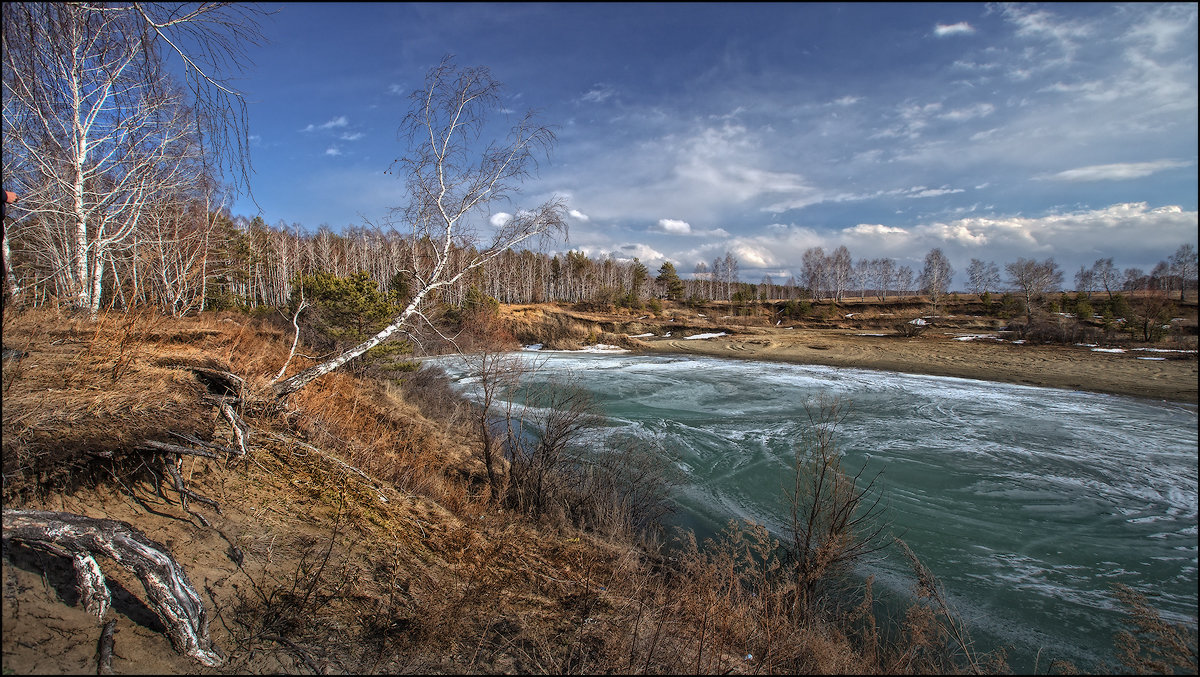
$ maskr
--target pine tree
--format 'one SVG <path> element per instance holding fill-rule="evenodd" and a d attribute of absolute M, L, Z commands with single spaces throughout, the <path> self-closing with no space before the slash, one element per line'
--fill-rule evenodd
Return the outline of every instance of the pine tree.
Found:
<path fill-rule="evenodd" d="M 668 261 L 663 263 L 659 270 L 656 280 L 661 287 L 665 290 L 666 297 L 671 300 L 678 300 L 682 298 L 684 291 L 684 285 L 672 263 Z"/>

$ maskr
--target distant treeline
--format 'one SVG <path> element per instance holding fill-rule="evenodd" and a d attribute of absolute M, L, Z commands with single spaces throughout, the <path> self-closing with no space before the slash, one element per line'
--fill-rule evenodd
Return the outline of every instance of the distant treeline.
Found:
<path fill-rule="evenodd" d="M 101 307 L 126 308 L 157 305 L 166 314 L 181 315 L 198 310 L 289 306 L 302 277 L 322 273 L 344 277 L 366 272 L 381 292 L 393 292 L 403 298 L 427 265 L 432 241 L 418 241 L 393 229 L 350 227 L 339 233 L 325 226 L 312 233 L 295 224 L 268 225 L 260 216 L 250 219 L 207 210 L 197 200 L 180 209 L 157 212 L 130 232 L 120 247 L 110 247 L 99 285 Z M 649 299 L 711 301 L 888 299 L 922 293 L 936 300 L 947 292 L 955 271 L 940 249 L 930 250 L 919 272 L 888 258 L 854 260 L 845 245 L 827 254 L 820 248 L 809 248 L 803 256 L 800 276 L 777 281 L 766 275 L 758 284 L 739 280 L 739 260 L 729 252 L 709 263 L 698 263 L 685 279 L 669 261 L 653 272 L 637 259 L 592 258 L 579 251 L 552 254 L 527 250 L 510 250 L 443 291 L 440 301 L 451 306 L 462 306 L 472 288 L 503 303 L 568 302 L 637 307 Z M 74 297 L 74 282 L 55 258 L 46 256 L 40 229 L 28 220 L 9 231 L 11 250 L 6 292 L 33 306 Z M 1168 295 L 1197 289 L 1196 249 L 1185 243 L 1148 273 L 1138 268 L 1119 269 L 1109 257 L 1075 273 L 1073 290 L 1087 292 L 1160 290 Z M 967 271 L 971 293 L 1013 291 L 1029 295 L 1062 290 L 1063 274 L 1053 260 L 1007 262 L 1003 278 L 997 264 L 972 258 Z M 473 250 L 455 250 L 465 261 Z"/>

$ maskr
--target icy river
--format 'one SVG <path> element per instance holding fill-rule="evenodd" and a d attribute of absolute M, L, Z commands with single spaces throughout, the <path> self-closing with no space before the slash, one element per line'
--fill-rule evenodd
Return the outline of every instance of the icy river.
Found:
<path fill-rule="evenodd" d="M 694 529 L 701 538 L 715 534 L 731 519 L 750 519 L 780 531 L 788 508 L 783 490 L 810 407 L 821 397 L 837 397 L 848 410 L 836 433 L 845 468 L 872 476 L 879 470 L 889 532 L 901 536 L 944 585 L 951 600 L 983 646 L 1006 645 L 1013 670 L 1046 672 L 1051 659 L 1069 659 L 1084 671 L 1115 663 L 1111 643 L 1123 617 L 1112 593 L 1113 583 L 1124 583 L 1145 594 L 1166 619 L 1194 627 L 1197 610 L 1197 406 L 981 381 L 854 369 L 689 357 L 540 351 L 520 354 L 538 365 L 533 381 L 568 380 L 591 391 L 608 421 L 600 433 L 636 433 L 671 454 L 684 478 L 676 493 L 676 524 Z M 875 575 L 880 586 L 900 593 L 912 587 L 911 570 L 899 552 L 891 547 L 858 572 Z M 469 394 L 473 382 L 454 361 L 439 362 Z"/>

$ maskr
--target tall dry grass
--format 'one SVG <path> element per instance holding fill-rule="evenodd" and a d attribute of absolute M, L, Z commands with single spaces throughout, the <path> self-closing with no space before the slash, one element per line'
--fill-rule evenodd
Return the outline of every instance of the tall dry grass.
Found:
<path fill-rule="evenodd" d="M 897 632 L 886 632 L 875 611 L 872 585 L 840 577 L 820 604 L 796 604 L 808 582 L 797 577 L 777 538 L 760 525 L 736 524 L 702 545 L 686 534 L 674 549 L 634 540 L 629 525 L 638 506 L 621 503 L 621 492 L 591 476 L 579 486 L 595 506 L 562 511 L 588 519 L 532 520 L 522 511 L 504 510 L 490 502 L 475 440 L 464 433 L 465 407 L 436 372 L 416 373 L 403 384 L 336 373 L 323 377 L 278 406 L 243 410 L 253 427 L 250 462 L 229 470 L 232 482 L 272 482 L 315 499 L 329 517 L 312 519 L 303 535 L 291 535 L 288 555 L 245 545 L 244 558 L 266 560 L 233 598 L 219 600 L 234 639 L 231 669 L 265 669 L 250 659 L 268 648 L 290 658 L 273 668 L 280 671 L 602 673 L 852 673 L 1003 672 L 1003 663 L 977 654 L 932 574 L 915 563 L 915 597 Z M 4 345 L 22 353 L 3 362 L 4 486 L 6 505 L 30 489 L 51 489 L 142 439 L 184 430 L 211 440 L 223 423 L 187 365 L 230 371 L 245 379 L 250 399 L 267 396 L 271 379 L 287 359 L 292 336 L 285 322 L 223 313 L 181 319 L 113 314 L 87 320 L 40 310 L 4 314 Z M 1189 651 L 1146 611 L 1126 647 L 1137 669 L 1155 669 Z M 341 464 L 350 464 L 370 477 L 364 487 Z M 375 482 L 392 498 L 381 502 Z M 289 369 L 307 367 L 302 356 Z"/>

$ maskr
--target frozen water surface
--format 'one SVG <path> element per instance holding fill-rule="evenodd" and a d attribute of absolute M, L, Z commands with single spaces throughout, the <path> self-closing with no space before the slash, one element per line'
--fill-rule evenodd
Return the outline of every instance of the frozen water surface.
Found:
<path fill-rule="evenodd" d="M 1040 648 L 1043 669 L 1049 658 L 1066 658 L 1085 670 L 1102 660 L 1113 664 L 1112 634 L 1121 627 L 1110 586 L 1120 581 L 1146 593 L 1167 619 L 1194 627 L 1197 604 L 1197 407 L 1116 396 L 961 379 L 828 367 L 686 357 L 572 353 L 524 353 L 542 365 L 535 379 L 572 378 L 593 392 L 610 421 L 602 433 L 633 433 L 671 452 L 688 483 L 678 490 L 679 522 L 707 537 L 731 518 L 752 519 L 777 530 L 784 525 L 786 506 L 782 489 L 811 406 L 824 397 L 836 397 L 849 409 L 837 433 L 846 468 L 880 475 L 891 530 L 902 537 L 940 579 L 981 642 L 1008 645 L 1013 669 L 1029 671 Z M 909 589 L 912 577 L 896 553 L 864 569 L 897 590 Z"/>

